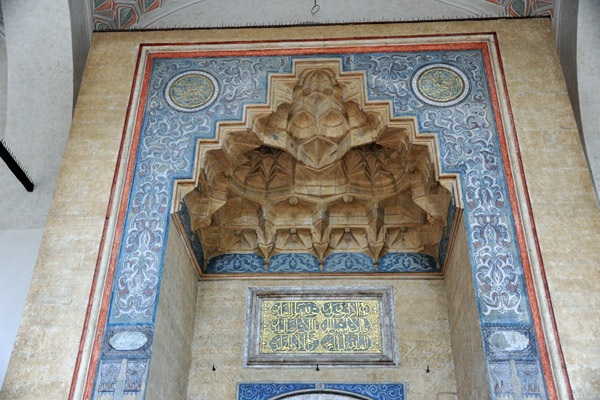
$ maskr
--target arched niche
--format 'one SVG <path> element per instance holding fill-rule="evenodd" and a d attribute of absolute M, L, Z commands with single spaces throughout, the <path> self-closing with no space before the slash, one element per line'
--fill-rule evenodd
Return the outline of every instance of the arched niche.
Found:
<path fill-rule="evenodd" d="M 177 179 L 173 193 L 172 210 L 180 215 L 179 225 L 196 260 L 199 274 L 234 272 L 218 263 L 224 259 L 235 260 L 261 259 L 265 271 L 249 269 L 235 272 L 273 272 L 290 271 L 280 266 L 279 258 L 293 259 L 303 265 L 298 272 L 425 272 L 394 267 L 392 263 L 412 258 L 430 266 L 428 272 L 442 271 L 455 220 L 460 215 L 461 197 L 455 174 L 441 174 L 438 143 L 435 135 L 419 134 L 415 119 L 392 117 L 390 101 L 367 101 L 364 72 L 343 72 L 339 60 L 308 59 L 295 61 L 292 74 L 274 74 L 269 77 L 267 104 L 246 105 L 242 121 L 218 122 L 215 141 L 198 141 L 193 179 Z M 373 266 L 360 269 L 333 268 L 326 259 L 348 253 L 361 255 Z"/>
<path fill-rule="evenodd" d="M 273 397 L 272 400 L 338 400 L 354 400 L 359 399 L 364 400 L 369 398 L 361 396 L 360 395 L 329 392 L 323 391 L 315 391 L 313 392 L 309 392 L 297 394 L 288 394 L 286 395 Z"/>
<path fill-rule="evenodd" d="M 445 177 L 439 171 L 451 174 L 461 186 L 451 193 L 462 194 L 465 216 L 460 224 L 464 247 L 457 259 L 461 264 L 460 280 L 466 286 L 456 285 L 456 292 L 463 301 L 453 304 L 460 317 L 451 324 L 465 329 L 456 331 L 458 348 L 453 353 L 469 356 L 460 358 L 462 377 L 467 391 L 483 398 L 511 393 L 530 394 L 545 398 L 550 379 L 540 360 L 548 355 L 537 346 L 534 319 L 540 316 L 530 311 L 530 296 L 521 259 L 528 255 L 518 242 L 514 219 L 518 216 L 512 178 L 503 168 L 510 163 L 500 121 L 507 122 L 500 111 L 507 107 L 506 102 L 497 98 L 497 82 L 492 80 L 496 60 L 489 57 L 495 39 L 484 35 L 476 40 L 454 37 L 426 44 L 395 45 L 390 41 L 366 40 L 368 47 L 336 48 L 331 54 L 347 63 L 369 90 L 379 90 L 376 103 L 385 103 L 391 115 L 418 114 L 406 117 L 426 135 L 415 134 L 415 140 L 425 139 L 434 165 L 441 160 L 436 179 Z M 223 129 L 231 125 L 236 129 L 258 120 L 250 118 L 250 104 L 269 104 L 271 85 L 267 84 L 274 76 L 286 74 L 297 83 L 292 64 L 307 54 L 324 54 L 320 44 L 307 43 L 285 45 L 300 49 L 299 56 L 273 44 L 267 44 L 263 59 L 252 59 L 246 64 L 263 63 L 270 72 L 246 70 L 251 76 L 248 90 L 241 90 L 230 96 L 223 92 L 222 102 L 204 112 L 193 115 L 182 112 L 165 100 L 168 84 L 181 78 L 180 74 L 195 73 L 191 66 L 199 65 L 222 72 L 225 78 L 240 71 L 246 57 L 262 57 L 260 51 L 250 54 L 247 45 L 226 44 L 226 53 L 199 52 L 187 54 L 193 60 L 177 60 L 183 53 L 170 56 L 171 48 L 158 49 L 148 59 L 153 63 L 140 66 L 134 94 L 140 102 L 137 125 L 130 120 L 131 155 L 123 186 L 126 190 L 116 234 L 123 241 L 111 260 L 115 278 L 114 290 L 107 288 L 104 304 L 107 328 L 104 337 L 95 341 L 97 347 L 110 340 L 115 329 L 135 331 L 143 324 L 155 335 L 148 340 L 158 347 L 169 343 L 169 333 L 157 323 L 177 302 L 162 309 L 158 299 L 168 303 L 169 293 L 177 293 L 177 286 L 162 280 L 165 236 L 172 220 L 169 211 L 177 211 L 182 199 L 198 187 L 200 162 L 212 150 L 223 148 Z M 163 354 L 152 356 L 148 351 L 132 361 L 123 352 L 121 368 L 135 374 L 138 391 L 153 387 L 167 388 L 169 371 L 161 370 Z M 447 105 L 417 96 L 420 76 L 433 68 L 440 68 L 461 84 L 457 100 Z M 390 53 L 403 60 L 408 70 L 400 77 L 403 93 L 395 97 L 396 86 L 374 78 L 380 77 L 377 63 L 391 60 Z M 99 363 L 91 368 L 88 392 L 96 390 L 93 382 L 105 380 L 104 370 L 116 372 L 115 359 L 101 355 Z M 466 308 L 471 310 L 467 321 L 460 318 Z M 277 111 L 265 106 L 263 117 Z M 320 166 L 322 157 L 310 161 Z M 469 331 L 469 340 L 464 339 L 464 330 Z M 229 111 L 232 118 L 220 118 Z M 128 368 L 130 360 L 136 368 Z M 229 314 L 218 310 L 223 317 Z M 517 352 L 526 352 L 518 358 Z"/>

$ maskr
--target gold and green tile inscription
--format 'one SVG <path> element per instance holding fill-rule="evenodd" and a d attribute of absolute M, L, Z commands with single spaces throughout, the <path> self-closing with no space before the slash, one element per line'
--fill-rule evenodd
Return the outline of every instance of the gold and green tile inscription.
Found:
<path fill-rule="evenodd" d="M 341 353 L 382 354 L 381 322 L 379 300 L 263 300 L 261 308 L 260 341 L 259 354 L 294 354 L 311 353 L 324 354 Z"/>

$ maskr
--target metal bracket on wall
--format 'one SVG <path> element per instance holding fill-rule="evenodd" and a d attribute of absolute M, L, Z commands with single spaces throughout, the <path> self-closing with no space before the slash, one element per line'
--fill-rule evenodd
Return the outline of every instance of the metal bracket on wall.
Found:
<path fill-rule="evenodd" d="M 0 140 L 0 158 L 2 158 L 10 170 L 21 183 L 28 192 L 32 192 L 34 188 L 34 185 L 31 179 L 17 160 L 14 155 L 7 146 L 4 140 Z"/>

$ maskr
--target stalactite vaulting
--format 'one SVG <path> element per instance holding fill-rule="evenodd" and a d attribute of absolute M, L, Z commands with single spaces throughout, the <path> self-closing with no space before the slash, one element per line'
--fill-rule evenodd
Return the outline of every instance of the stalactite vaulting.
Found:
<path fill-rule="evenodd" d="M 267 262 L 278 253 L 302 252 L 314 254 L 321 263 L 333 252 L 364 252 L 377 261 L 388 252 L 419 252 L 437 257 L 439 244 L 446 224 L 446 214 L 451 195 L 436 179 L 434 167 L 428 146 L 414 141 L 414 125 L 390 120 L 388 105 L 366 103 L 360 76 L 342 76 L 329 64 L 312 63 L 296 69 L 294 76 L 271 81 L 271 106 L 249 110 L 246 124 L 231 125 L 222 131 L 220 144 L 202 152 L 197 187 L 184 197 L 190 213 L 192 228 L 199 235 L 206 259 L 225 253 L 257 253 Z"/>

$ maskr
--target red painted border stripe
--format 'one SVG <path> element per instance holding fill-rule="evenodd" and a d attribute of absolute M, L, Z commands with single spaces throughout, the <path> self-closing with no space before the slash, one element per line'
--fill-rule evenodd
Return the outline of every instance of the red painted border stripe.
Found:
<path fill-rule="evenodd" d="M 141 57 L 141 53 L 139 53 L 135 64 L 134 77 L 132 81 L 131 90 L 127 108 L 125 122 L 122 133 L 122 138 L 119 147 L 113 180 L 111 187 L 103 229 L 95 268 L 83 327 L 82 333 L 72 380 L 68 397 L 69 400 L 73 399 L 77 378 L 81 364 L 85 341 L 91 316 L 91 311 L 97 283 L 99 270 L 109 222 L 111 209 L 114 199 L 118 175 L 120 167 L 127 127 L 127 122 L 133 100 L 133 95 L 137 77 L 137 73 L 139 66 Z"/>
<path fill-rule="evenodd" d="M 549 398 L 552 400 L 558 399 L 551 369 L 549 356 L 543 331 L 541 319 L 534 286 L 530 262 L 528 257 L 526 243 L 516 193 L 514 180 L 512 174 L 505 133 L 498 102 L 498 95 L 493 77 L 494 77 L 489 52 L 486 46 L 484 50 L 484 59 L 492 103 L 495 116 L 507 183 L 513 217 L 517 238 L 518 246 L 525 278 L 525 282 L 534 326 L 538 343 L 538 348 L 546 385 Z"/>
<path fill-rule="evenodd" d="M 83 399 L 91 399 L 100 356 L 101 346 L 107 321 L 107 317 L 115 274 L 116 266 L 123 229 L 125 216 L 130 193 L 139 142 L 139 137 L 141 130 L 141 120 L 143 117 L 145 100 L 147 95 L 149 81 L 151 68 L 151 63 L 147 63 L 145 71 L 142 90 L 140 97 L 140 101 L 134 131 L 123 189 L 115 233 L 103 295 L 98 324 L 95 334 L 94 343 L 87 376 L 85 389 Z M 141 50 L 138 55 L 130 100 L 126 116 L 121 146 L 121 149 L 124 145 L 127 126 L 131 109 L 132 98 L 137 79 L 137 75 L 141 56 Z M 118 163 L 117 168 L 113 184 L 116 183 L 118 172 Z M 103 235 L 101 246 L 103 246 L 105 238 Z M 86 314 L 86 320 L 90 318 Z M 101 254 L 99 254 L 99 261 Z"/>
<path fill-rule="evenodd" d="M 544 287 L 545 297 L 548 302 L 549 308 L 551 315 L 552 327 L 557 338 L 556 343 L 558 350 L 561 363 L 561 367 L 566 377 L 567 390 L 570 400 L 574 398 L 561 344 L 560 340 L 553 306 L 545 271 L 541 249 L 538 238 L 537 230 L 533 214 L 531 202 L 528 187 L 524 170 L 516 128 L 509 95 L 505 77 L 503 64 L 499 44 L 495 33 L 494 32 L 495 45 L 498 56 L 499 66 L 502 77 L 508 108 L 508 112 L 515 139 L 517 157 L 523 183 L 528 212 L 531 222 L 532 231 L 534 239 L 536 252 L 539 259 L 541 273 Z"/>

